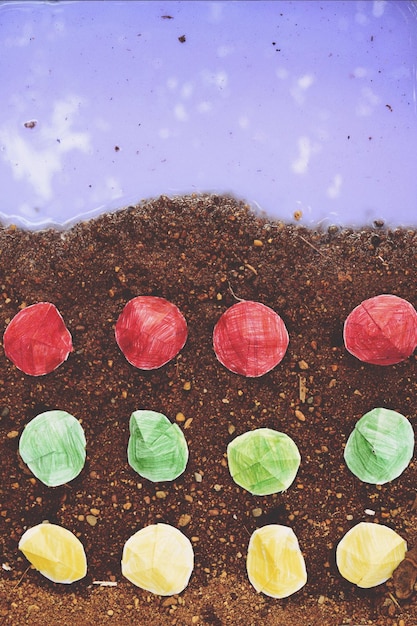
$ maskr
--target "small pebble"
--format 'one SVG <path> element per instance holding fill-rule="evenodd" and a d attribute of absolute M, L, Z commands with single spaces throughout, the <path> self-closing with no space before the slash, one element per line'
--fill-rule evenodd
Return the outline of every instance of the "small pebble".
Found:
<path fill-rule="evenodd" d="M 295 415 L 298 420 L 304 422 L 305 420 L 306 419 L 304 414 L 299 410 L 295 410 Z"/>
<path fill-rule="evenodd" d="M 191 516 L 188 514 L 182 514 L 179 519 L 178 524 L 179 527 L 183 527 L 187 526 L 190 522 L 191 520 Z"/>
<path fill-rule="evenodd" d="M 90 514 L 85 517 L 87 518 L 85 518 L 88 524 L 93 527 L 97 524 L 97 518 L 93 515 Z"/>
<path fill-rule="evenodd" d="M 218 508 L 208 509 L 208 515 L 211 516 L 218 516 L 220 512 Z"/>
<path fill-rule="evenodd" d="M 262 509 L 263 508 L 257 507 L 253 509 L 252 508 L 252 513 L 253 517 L 257 518 L 261 516 L 263 512 Z"/>

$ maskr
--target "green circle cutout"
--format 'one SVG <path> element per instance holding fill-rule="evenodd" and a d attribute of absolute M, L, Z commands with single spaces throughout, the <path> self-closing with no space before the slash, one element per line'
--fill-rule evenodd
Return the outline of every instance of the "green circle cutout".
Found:
<path fill-rule="evenodd" d="M 297 473 L 301 458 L 297 446 L 287 434 L 267 428 L 261 428 L 241 434 L 228 444 L 227 453 L 229 469 L 234 481 L 239 485 L 254 495 L 268 495 L 286 490 L 292 483 Z"/>
<path fill-rule="evenodd" d="M 413 455 L 414 443 L 414 431 L 409 421 L 404 416 L 397 412 L 386 408 L 375 408 L 359 419 L 348 439 L 344 453 L 346 463 L 351 472 L 364 482 L 374 484 L 383 484 L 397 478 L 406 469 Z"/>
<path fill-rule="evenodd" d="M 37 478 L 49 487 L 59 486 L 73 480 L 81 471 L 85 464 L 86 452 L 86 441 L 83 428 L 75 417 L 62 410 L 53 410 L 39 414 L 26 425 L 22 433 L 19 444 L 19 452 L 22 459 Z"/>
<path fill-rule="evenodd" d="M 132 468 L 141 476 L 153 482 L 172 481 L 185 471 L 188 459 L 188 446 L 183 433 L 177 424 L 171 423 L 165 415 L 154 411 L 146 410 L 139 410 L 132 413 L 130 420 L 130 436 L 128 444 L 128 461 Z"/>

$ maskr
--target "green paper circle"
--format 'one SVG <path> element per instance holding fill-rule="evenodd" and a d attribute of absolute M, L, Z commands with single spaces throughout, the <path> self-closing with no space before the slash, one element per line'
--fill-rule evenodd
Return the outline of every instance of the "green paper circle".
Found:
<path fill-rule="evenodd" d="M 384 408 L 375 408 L 363 416 L 356 424 L 348 439 L 344 453 L 346 463 L 351 472 L 364 482 L 374 484 L 383 484 L 396 478 L 406 469 L 413 455 L 414 443 L 414 433 L 410 422 L 398 412 Z"/>
<path fill-rule="evenodd" d="M 67 483 L 75 478 L 81 471 L 84 466 L 86 454 L 86 441 L 83 429 L 78 420 L 67 412 L 60 410 L 55 410 L 42 413 L 30 421 L 25 427 L 22 433 L 19 444 L 19 452 L 21 457 L 35 476 L 47 486 L 52 487 Z"/>
<path fill-rule="evenodd" d="M 267 428 L 261 428 L 243 434 L 237 437 L 228 445 L 227 452 L 229 470 L 234 481 L 239 485 L 254 495 L 268 495 L 286 490 L 292 483 L 297 473 L 301 458 L 297 447 L 293 440 L 286 434 Z"/>
<path fill-rule="evenodd" d="M 128 461 L 132 468 L 141 476 L 153 482 L 172 481 L 184 472 L 188 459 L 188 447 L 183 433 L 176 423 L 171 423 L 167 417 L 160 413 L 148 410 L 139 410 L 132 413 L 130 420 L 130 436 L 128 446 Z"/>

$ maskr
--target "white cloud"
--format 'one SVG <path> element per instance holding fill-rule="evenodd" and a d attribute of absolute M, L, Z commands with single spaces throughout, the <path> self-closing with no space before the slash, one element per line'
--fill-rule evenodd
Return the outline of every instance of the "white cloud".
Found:
<path fill-rule="evenodd" d="M 380 105 L 381 99 L 370 87 L 366 87 L 361 90 L 361 98 L 356 107 L 356 114 L 361 117 L 370 116 L 373 112 L 376 106 Z"/>
<path fill-rule="evenodd" d="M 313 74 L 305 74 L 297 79 L 291 88 L 290 93 L 293 98 L 298 105 L 301 105 L 305 102 L 306 92 L 309 88 L 315 82 L 315 78 Z"/>
<path fill-rule="evenodd" d="M 28 45 L 31 41 L 33 37 L 34 31 L 34 25 L 29 20 L 21 25 L 18 36 L 14 36 L 6 37 L 3 44 L 7 47 L 24 47 Z"/>
<path fill-rule="evenodd" d="M 105 185 L 108 190 L 110 194 L 111 199 L 113 199 L 120 198 L 123 194 L 123 190 L 121 185 L 117 178 L 113 177 L 108 177 L 105 182 Z"/>
<path fill-rule="evenodd" d="M 208 101 L 201 101 L 197 106 L 197 111 L 200 113 L 207 113 L 213 110 L 213 106 L 212 102 Z"/>
<path fill-rule="evenodd" d="M 224 9 L 223 2 L 212 2 L 210 3 L 209 4 L 209 20 L 213 22 L 217 22 L 223 19 L 223 11 Z"/>
<path fill-rule="evenodd" d="M 249 127 L 249 118 L 245 115 L 241 115 L 238 119 L 238 123 L 240 127 L 240 128 L 245 129 Z"/>
<path fill-rule="evenodd" d="M 207 85 L 213 85 L 220 90 L 222 90 L 227 87 L 228 83 L 228 76 L 226 72 L 222 70 L 215 72 L 211 72 L 205 69 L 202 73 L 203 82 Z"/>
<path fill-rule="evenodd" d="M 223 58 L 229 56 L 234 51 L 234 47 L 229 45 L 220 45 L 217 49 L 217 56 L 221 58 Z"/>
<path fill-rule="evenodd" d="M 359 25 L 364 26 L 369 22 L 368 18 L 364 12 L 360 11 L 358 11 L 355 16 L 355 20 Z"/>
<path fill-rule="evenodd" d="M 359 66 L 355 68 L 353 72 L 353 76 L 356 78 L 362 78 L 366 77 L 367 73 L 367 69 L 363 67 Z"/>
<path fill-rule="evenodd" d="M 373 16 L 377 18 L 382 17 L 385 11 L 386 5 L 387 4 L 386 0 L 374 0 L 373 4 L 373 8 L 372 10 Z"/>
<path fill-rule="evenodd" d="M 187 99 L 191 97 L 193 93 L 194 89 L 194 87 L 192 83 L 191 82 L 187 82 L 182 85 L 181 90 L 181 94 L 182 98 Z"/>
<path fill-rule="evenodd" d="M 278 79 L 283 80 L 287 79 L 289 75 L 289 71 L 286 68 L 282 67 L 278 67 L 275 72 Z"/>
<path fill-rule="evenodd" d="M 308 89 L 314 82 L 315 80 L 314 76 L 311 74 L 305 74 L 298 79 L 297 83 L 300 88 L 304 90 Z"/>
<path fill-rule="evenodd" d="M 2 152 L 2 158 L 10 167 L 12 175 L 16 180 L 24 180 L 32 186 L 38 201 L 45 201 L 50 200 L 53 194 L 52 186 L 55 174 L 63 171 L 63 156 L 74 149 L 86 153 L 91 149 L 91 138 L 89 133 L 76 131 L 72 129 L 74 118 L 80 105 L 80 100 L 72 96 L 64 100 L 58 100 L 54 104 L 50 122 L 40 119 L 34 129 L 15 128 L 5 125 L 0 128 L 0 142 L 5 148 Z"/>
<path fill-rule="evenodd" d="M 170 138 L 172 133 L 171 132 L 168 128 L 160 128 L 158 132 L 158 136 L 162 139 L 166 139 Z"/>
<path fill-rule="evenodd" d="M 167 86 L 170 90 L 174 90 L 176 89 L 178 85 L 178 81 L 177 77 L 173 76 L 174 77 L 169 77 L 166 82 Z"/>
<path fill-rule="evenodd" d="M 188 120 L 188 115 L 185 108 L 183 104 L 179 103 L 175 105 L 174 110 L 174 115 L 176 119 L 183 122 Z"/>
<path fill-rule="evenodd" d="M 309 137 L 301 136 L 298 140 L 298 155 L 296 159 L 292 162 L 291 167 L 292 171 L 297 174 L 304 174 L 308 169 L 310 161 L 312 155 L 318 153 L 321 149 L 319 144 L 313 144 Z"/>
<path fill-rule="evenodd" d="M 341 174 L 336 174 L 333 178 L 333 179 L 326 191 L 326 193 L 328 197 L 333 199 L 337 198 L 340 194 L 342 184 L 343 180 Z"/>

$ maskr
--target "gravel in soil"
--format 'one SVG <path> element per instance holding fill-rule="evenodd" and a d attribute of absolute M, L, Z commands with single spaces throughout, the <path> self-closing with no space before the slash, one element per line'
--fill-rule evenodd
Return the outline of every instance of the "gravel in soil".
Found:
<path fill-rule="evenodd" d="M 362 483 L 349 472 L 343 460 L 343 447 L 358 418 L 378 405 L 396 410 L 415 423 L 417 357 L 387 368 L 360 363 L 343 348 L 343 321 L 356 304 L 379 293 L 394 293 L 416 305 L 417 232 L 411 230 L 375 228 L 316 231 L 254 215 L 245 204 L 226 196 L 161 197 L 63 230 L 52 229 L 34 233 L 11 227 L 0 228 L 1 291 L 0 318 L 2 329 L 22 307 L 45 300 L 57 305 L 73 337 L 74 351 L 60 368 L 43 377 L 25 376 L 0 351 L 0 432 L 1 442 L 0 527 L 1 531 L 0 626 L 11 626 L 60 624 L 74 626 L 90 623 L 173 625 L 201 624 L 330 626 L 361 624 L 411 626 L 417 624 L 416 600 L 396 601 L 391 582 L 364 591 L 342 579 L 335 564 L 335 549 L 342 536 L 359 521 L 383 522 L 401 535 L 411 547 L 417 542 L 415 459 L 398 479 L 382 487 Z M 237 298 L 264 302 L 283 318 L 291 339 L 285 358 L 273 371 L 259 378 L 249 379 L 230 373 L 216 359 L 211 345 L 214 323 Z M 185 592 L 165 599 L 135 587 L 120 575 L 120 558 L 125 540 L 144 525 L 161 521 L 178 527 L 193 541 L 196 568 Z M 114 340 L 114 324 L 127 301 L 138 295 L 160 295 L 177 305 L 188 322 L 188 340 L 178 356 L 163 368 L 143 373 L 127 363 Z M 87 462 L 81 474 L 68 485 L 49 489 L 33 477 L 18 459 L 18 439 L 26 423 L 41 411 L 63 408 L 81 421 L 87 437 Z M 292 436 L 303 458 L 295 482 L 286 492 L 264 497 L 252 496 L 232 482 L 227 466 L 226 447 L 235 436 L 258 427 L 271 427 Z M 303 589 L 283 601 L 257 594 L 246 578 L 245 560 L 250 536 L 255 529 L 270 522 L 292 526 L 306 561 L 308 581 Z M 130 414 L 137 409 L 159 410 L 182 428 L 191 452 L 186 472 L 172 483 L 153 484 L 137 475 L 126 461 Z M 25 529 L 45 520 L 67 527 L 81 539 L 88 557 L 88 577 L 70 586 L 53 584 L 31 568 L 16 546 Z M 112 586 L 98 586 L 97 581 L 116 583 Z"/>

